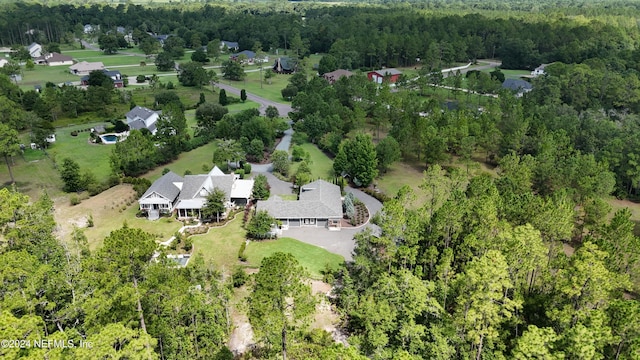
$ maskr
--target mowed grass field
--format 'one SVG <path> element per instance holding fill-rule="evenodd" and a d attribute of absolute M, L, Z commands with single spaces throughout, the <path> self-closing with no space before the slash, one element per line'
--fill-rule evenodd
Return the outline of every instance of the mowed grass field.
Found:
<path fill-rule="evenodd" d="M 322 279 L 322 272 L 327 266 L 332 269 L 336 269 L 344 262 L 344 258 L 339 255 L 331 253 L 322 248 L 307 244 L 292 238 L 284 237 L 275 240 L 255 241 L 250 242 L 247 247 L 245 253 L 250 264 L 254 266 L 258 266 L 264 257 L 267 257 L 277 252 L 291 253 L 306 270 L 313 279 Z"/>
<path fill-rule="evenodd" d="M 312 174 L 312 178 L 328 179 L 333 177 L 333 161 L 323 152 L 315 145 L 310 143 L 307 143 L 300 146 L 310 154 L 310 166 Z M 292 164 L 291 169 L 291 174 L 295 174 L 301 162 L 297 162 Z M 290 151 L 293 149 L 291 147 Z"/>

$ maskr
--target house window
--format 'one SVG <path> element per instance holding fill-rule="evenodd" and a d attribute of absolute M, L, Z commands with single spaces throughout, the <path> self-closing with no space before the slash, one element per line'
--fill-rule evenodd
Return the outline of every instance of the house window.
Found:
<path fill-rule="evenodd" d="M 307 218 L 303 219 L 303 224 L 306 225 L 315 225 L 316 223 L 316 219 L 314 218 Z"/>

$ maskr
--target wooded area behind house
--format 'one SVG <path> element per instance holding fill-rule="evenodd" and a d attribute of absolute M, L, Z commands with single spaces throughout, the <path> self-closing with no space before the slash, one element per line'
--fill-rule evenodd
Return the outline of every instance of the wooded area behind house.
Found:
<path fill-rule="evenodd" d="M 555 2 L 411 2 L 401 5 L 352 3 L 277 2 L 262 4 L 179 4 L 167 6 L 42 4 L 11 3 L 0 6 L 0 45 L 19 49 L 37 40 L 50 48 L 70 46 L 82 38 L 98 39 L 105 53 L 136 49 L 156 55 L 156 64 L 171 69 L 187 49 L 200 52 L 177 78 L 183 87 L 200 88 L 220 80 L 215 72 L 206 72 L 199 61 L 203 46 L 218 48 L 221 40 L 238 42 L 239 49 L 290 56 L 299 67 L 282 88 L 282 103 L 291 98 L 295 172 L 286 150 L 269 153 L 288 125 L 271 106 L 263 117 L 256 108 L 228 114 L 226 90 L 217 90 L 217 104 L 200 92 L 193 129 L 188 129 L 183 99 L 156 76 L 148 81 L 156 108 L 163 111 L 156 134 L 133 130 L 126 141 L 112 145 L 109 179 L 98 179 L 63 153 L 59 162 L 66 192 L 99 192 L 126 179 L 139 194 L 151 182 L 133 178 L 211 142 L 216 150 L 207 157 L 219 165 L 271 156 L 276 174 L 300 186 L 313 181 L 310 156 L 301 146 L 321 148 L 336 176 L 344 176 L 374 194 L 395 162 L 424 172 L 418 186 L 401 186 L 399 191 L 380 195 L 383 210 L 370 219 L 380 230 L 357 233 L 353 260 L 337 270 L 327 269 L 323 278 L 332 285 L 331 307 L 339 314 L 346 341 L 337 343 L 330 333 L 309 327 L 317 300 L 311 294 L 307 274 L 293 255 L 278 252 L 264 259 L 257 275 L 246 275 L 243 267 L 230 272 L 196 254 L 183 269 L 167 258 L 153 235 L 125 224 L 106 236 L 99 247 L 91 250 L 81 228 L 64 238 L 57 236 L 53 202 L 46 193 L 33 200 L 8 186 L 0 190 L 0 339 L 89 341 L 93 348 L 1 348 L 0 357 L 13 358 L 250 359 L 575 359 L 640 359 L 640 242 L 632 210 L 611 208 L 611 196 L 634 201 L 640 196 L 640 39 L 638 3 L 621 1 L 575 2 L 559 8 Z M 44 148 L 57 118 L 137 105 L 128 90 L 114 90 L 113 83 L 93 72 L 87 90 L 50 84 L 40 92 L 22 89 L 0 74 L 0 151 L 9 173 L 20 150 L 18 136 L 28 136 Z M 254 331 L 256 348 L 239 355 L 228 348 L 235 310 L 245 313 Z M 500 86 L 511 69 L 531 71 L 544 64 L 544 74 L 525 77 L 533 88 L 520 96 Z M 370 82 L 366 71 L 398 67 L 406 71 L 395 84 Z M 245 69 L 229 59 L 219 76 L 241 88 Z M 319 75 L 339 69 L 355 72 L 331 84 Z M 441 73 L 444 68 L 473 63 L 472 71 Z M 495 58 L 502 66 L 484 69 L 476 61 Z M 118 45 L 117 27 L 122 27 L 131 41 Z M 309 54 L 324 54 L 317 66 L 309 63 Z M 169 35 L 163 48 L 154 42 L 157 35 Z M 207 56 L 220 57 L 218 50 L 206 49 Z"/>

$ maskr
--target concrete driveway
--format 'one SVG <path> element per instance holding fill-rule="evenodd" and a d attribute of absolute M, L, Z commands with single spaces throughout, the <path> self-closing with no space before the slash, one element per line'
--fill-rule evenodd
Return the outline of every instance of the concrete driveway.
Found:
<path fill-rule="evenodd" d="M 330 231 L 323 227 L 292 227 L 282 232 L 282 237 L 290 237 L 309 244 L 320 247 L 330 252 L 343 256 L 346 261 L 353 261 L 353 253 L 356 243 L 353 236 L 369 227 L 375 233 L 379 232 L 379 226 L 367 222 L 367 224 L 357 228 L 344 228 L 339 231 Z M 370 217 L 382 209 L 382 204 L 376 199 L 357 189 L 347 187 L 345 192 L 352 192 L 354 196 L 364 203 L 369 211 Z M 272 194 L 291 194 L 291 184 L 280 180 L 271 174 L 266 173 L 271 189 Z"/>

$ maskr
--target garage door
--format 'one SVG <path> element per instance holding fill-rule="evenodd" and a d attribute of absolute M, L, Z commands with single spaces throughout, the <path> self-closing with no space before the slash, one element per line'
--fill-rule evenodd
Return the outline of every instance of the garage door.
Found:
<path fill-rule="evenodd" d="M 300 227 L 300 219 L 289 219 L 289 226 L 292 227 Z"/>
<path fill-rule="evenodd" d="M 327 220 L 325 219 L 318 219 L 317 221 L 317 225 L 318 227 L 322 227 L 326 228 L 327 226 Z"/>

